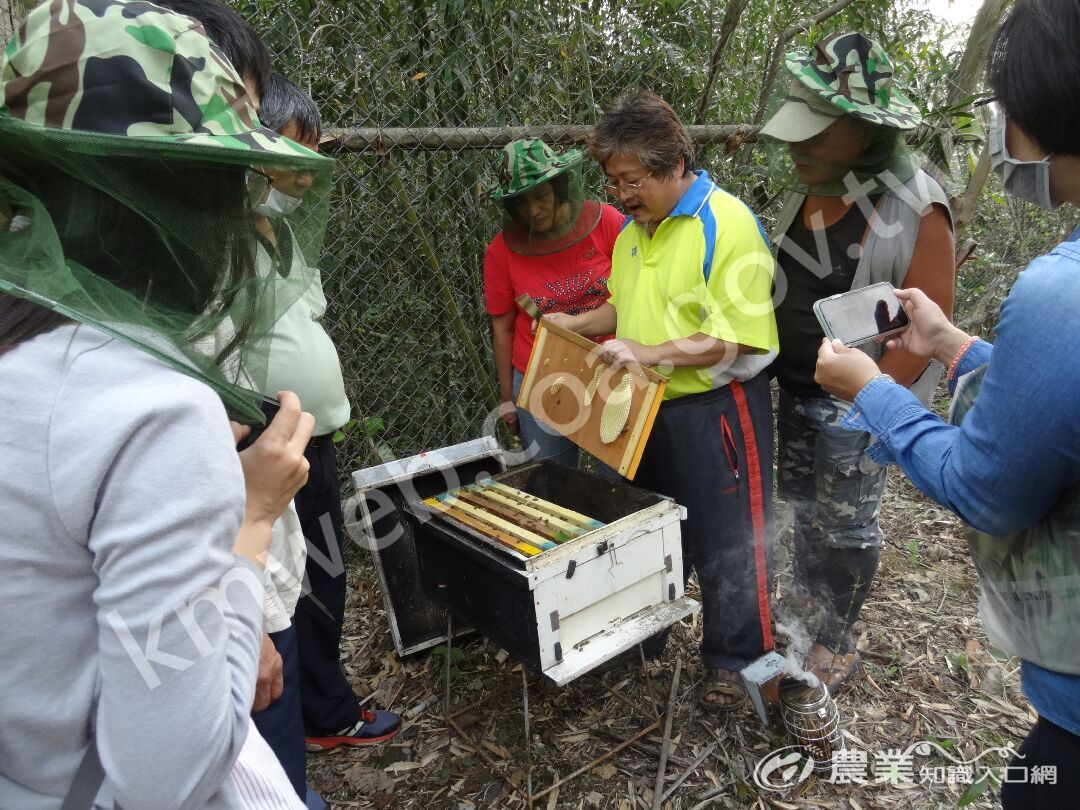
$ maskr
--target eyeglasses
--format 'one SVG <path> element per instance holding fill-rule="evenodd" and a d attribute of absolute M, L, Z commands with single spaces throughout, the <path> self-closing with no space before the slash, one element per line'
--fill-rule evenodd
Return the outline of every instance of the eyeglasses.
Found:
<path fill-rule="evenodd" d="M 622 191 L 631 192 L 635 192 L 639 191 L 648 179 L 653 176 L 653 171 L 649 173 L 637 181 L 631 182 L 618 181 L 615 183 L 608 183 L 603 185 L 603 189 L 609 194 L 613 196 L 618 196 Z"/>
<path fill-rule="evenodd" d="M 247 180 L 248 196 L 249 201 L 252 206 L 257 205 L 262 202 L 268 191 L 274 184 L 274 180 L 272 176 L 263 170 L 253 167 L 248 168 Z"/>

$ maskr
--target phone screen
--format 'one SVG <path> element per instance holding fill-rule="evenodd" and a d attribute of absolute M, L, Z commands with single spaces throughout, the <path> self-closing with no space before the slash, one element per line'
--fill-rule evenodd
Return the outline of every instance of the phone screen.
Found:
<path fill-rule="evenodd" d="M 907 316 L 895 294 L 891 284 L 882 283 L 821 300 L 815 305 L 815 311 L 827 336 L 841 340 L 845 345 L 852 346 L 863 343 L 877 337 L 892 334 L 905 328 L 909 322 Z"/>

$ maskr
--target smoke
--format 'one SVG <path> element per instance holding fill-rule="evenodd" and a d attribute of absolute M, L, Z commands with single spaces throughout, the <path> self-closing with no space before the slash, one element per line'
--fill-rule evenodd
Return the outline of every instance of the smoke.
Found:
<path fill-rule="evenodd" d="M 777 633 L 786 637 L 788 641 L 784 655 L 785 659 L 784 671 L 789 675 L 803 682 L 812 687 L 817 687 L 821 685 L 820 679 L 812 673 L 805 671 L 802 665 L 810 648 L 813 644 L 813 640 L 803 621 L 794 615 L 783 615 L 778 611 L 776 615 L 775 625 Z"/>

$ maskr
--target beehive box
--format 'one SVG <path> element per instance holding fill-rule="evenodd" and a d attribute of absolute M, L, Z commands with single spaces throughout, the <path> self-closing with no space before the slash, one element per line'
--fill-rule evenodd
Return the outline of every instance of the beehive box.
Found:
<path fill-rule="evenodd" d="M 356 494 L 346 505 L 346 529 L 354 542 L 371 552 L 394 645 L 400 656 L 411 655 L 446 641 L 448 618 L 445 608 L 430 598 L 422 589 L 415 539 L 415 520 L 402 509 L 406 503 L 420 500 L 467 482 L 485 478 L 505 470 L 502 451 L 494 438 L 489 436 L 356 471 L 352 476 Z M 460 623 L 454 635 L 467 629 Z"/>
<path fill-rule="evenodd" d="M 602 525 L 532 556 L 520 554 L 431 505 L 416 500 L 404 507 L 416 517 L 415 542 L 422 583 L 427 594 L 534 669 L 561 686 L 699 609 L 698 603 L 684 595 L 680 532 L 684 509 L 669 499 L 619 481 L 612 481 L 546 461 L 492 476 L 493 481 L 598 520 Z"/>

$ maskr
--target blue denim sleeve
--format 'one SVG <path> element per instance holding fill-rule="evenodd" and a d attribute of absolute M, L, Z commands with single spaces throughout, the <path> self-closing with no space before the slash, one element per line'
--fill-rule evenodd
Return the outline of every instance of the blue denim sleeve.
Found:
<path fill-rule="evenodd" d="M 1080 263 L 1055 254 L 1037 259 L 1019 278 L 1003 308 L 993 352 L 988 344 L 974 344 L 961 364 L 960 373 L 968 372 L 986 358 L 992 358 L 977 398 L 961 427 L 950 426 L 921 406 L 909 390 L 880 378 L 863 388 L 843 423 L 846 428 L 869 431 L 877 440 L 868 453 L 881 463 L 896 462 L 920 490 L 957 513 L 970 525 L 993 534 L 1008 534 L 1031 525 L 1050 509 L 1065 489 L 1076 482 L 1080 461 L 1080 428 L 1074 412 L 1080 397 L 1080 372 L 1074 360 L 1080 350 L 1080 333 L 1072 325 L 1080 305 Z"/>
<path fill-rule="evenodd" d="M 957 365 L 954 376 L 948 382 L 948 387 L 950 394 L 954 393 L 958 379 L 990 362 L 993 346 L 980 338 L 969 347 Z"/>

